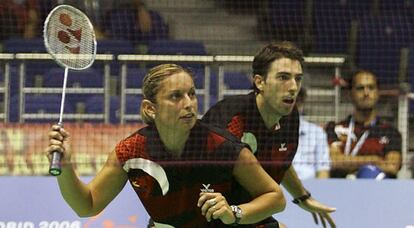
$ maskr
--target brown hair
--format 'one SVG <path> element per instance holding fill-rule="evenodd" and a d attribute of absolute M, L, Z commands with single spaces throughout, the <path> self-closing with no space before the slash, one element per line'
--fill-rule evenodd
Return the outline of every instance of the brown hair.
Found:
<path fill-rule="evenodd" d="M 375 72 L 369 70 L 363 69 L 360 69 L 353 71 L 350 75 L 347 81 L 347 87 L 350 91 L 353 88 L 356 76 L 360 75 L 361 74 L 368 74 L 373 76 L 376 82 L 377 87 L 379 88 L 380 86 L 379 80 L 378 80 L 376 75 Z"/>
<path fill-rule="evenodd" d="M 150 69 L 146 75 L 143 80 L 142 93 L 143 91 L 143 98 L 152 102 L 156 104 L 156 97 L 161 87 L 162 81 L 168 77 L 172 75 L 177 73 L 184 72 L 188 73 L 192 78 L 193 76 L 191 71 L 183 67 L 176 64 L 162 64 L 154 67 Z M 154 122 L 153 118 L 150 114 L 146 113 L 143 109 L 142 104 L 141 107 L 140 112 L 143 122 L 148 124 Z"/>
<path fill-rule="evenodd" d="M 283 41 L 279 42 L 273 43 L 267 45 L 260 50 L 255 56 L 252 64 L 253 76 L 257 74 L 257 75 L 261 75 L 265 80 L 270 66 L 272 62 L 278 59 L 284 58 L 288 58 L 290 59 L 299 61 L 303 69 L 304 59 L 302 50 L 298 48 L 295 44 L 289 41 Z M 253 87 L 256 92 L 259 91 L 253 83 Z"/>

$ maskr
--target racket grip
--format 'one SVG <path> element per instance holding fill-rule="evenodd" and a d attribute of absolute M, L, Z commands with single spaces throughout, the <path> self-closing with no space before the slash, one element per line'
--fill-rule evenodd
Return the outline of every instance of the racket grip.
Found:
<path fill-rule="evenodd" d="M 52 155 L 51 161 L 49 169 L 49 174 L 51 174 L 53 176 L 59 176 L 61 173 L 62 172 L 61 167 L 61 160 L 62 154 L 58 151 L 53 151 L 51 155 Z M 59 121 L 58 124 L 61 127 L 63 127 L 63 125 L 61 121 Z"/>
<path fill-rule="evenodd" d="M 61 153 L 57 151 L 53 151 L 55 152 L 52 152 L 52 157 L 49 169 L 49 173 L 53 176 L 58 176 L 60 175 L 62 171 L 61 170 Z"/>

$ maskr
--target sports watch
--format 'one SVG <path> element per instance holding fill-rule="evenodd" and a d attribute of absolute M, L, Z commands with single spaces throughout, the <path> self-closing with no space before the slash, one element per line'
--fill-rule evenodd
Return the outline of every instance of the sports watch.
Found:
<path fill-rule="evenodd" d="M 300 204 L 305 201 L 311 197 L 311 193 L 306 190 L 306 194 L 302 196 L 296 198 L 291 201 L 295 204 Z"/>
<path fill-rule="evenodd" d="M 237 226 L 239 223 L 243 215 L 242 209 L 238 206 L 236 205 L 232 205 L 230 206 L 234 216 L 235 216 L 235 221 L 232 225 L 231 223 L 232 226 Z"/>

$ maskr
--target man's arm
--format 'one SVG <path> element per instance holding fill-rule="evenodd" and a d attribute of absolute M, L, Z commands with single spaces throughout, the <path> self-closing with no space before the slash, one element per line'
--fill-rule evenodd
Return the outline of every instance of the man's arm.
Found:
<path fill-rule="evenodd" d="M 281 183 L 286 190 L 291 194 L 293 198 L 296 198 L 304 195 L 307 194 L 306 190 L 302 184 L 301 180 L 300 180 L 295 171 L 292 165 L 291 165 L 286 172 Z"/>
<path fill-rule="evenodd" d="M 353 156 L 345 156 L 342 151 L 342 142 L 333 142 L 330 147 L 330 152 L 332 163 L 333 168 L 344 170 L 349 172 L 353 172 L 357 170 L 360 166 L 370 164 L 376 165 L 380 168 L 385 172 L 393 175 L 397 174 L 401 166 L 401 153 L 397 151 L 391 151 L 386 154 L 385 158 L 375 155 Z"/>
<path fill-rule="evenodd" d="M 376 155 L 352 156 L 347 156 L 343 154 L 342 147 L 343 142 L 333 142 L 330 146 L 330 154 L 333 168 L 337 169 L 346 170 L 352 172 L 352 171 L 356 171 L 360 166 L 368 164 L 374 164 L 374 165 L 379 163 L 381 159 L 380 157 Z"/>
<path fill-rule="evenodd" d="M 380 168 L 385 172 L 392 175 L 397 175 L 398 171 L 400 170 L 402 157 L 400 152 L 398 151 L 391 151 L 386 154 L 384 159 L 380 159 L 376 165 Z"/>
<path fill-rule="evenodd" d="M 336 209 L 325 205 L 316 200 L 308 194 L 309 194 L 303 186 L 294 169 L 291 165 L 285 174 L 283 179 L 282 184 L 286 189 L 293 197 L 295 199 L 305 197 L 305 200 L 299 200 L 298 206 L 299 206 L 303 209 L 312 213 L 315 223 L 318 224 L 318 216 L 322 224 L 326 224 L 326 221 L 332 228 L 336 227 L 334 220 L 331 218 L 330 213 L 336 211 Z M 318 214 L 319 216 L 315 215 Z"/>

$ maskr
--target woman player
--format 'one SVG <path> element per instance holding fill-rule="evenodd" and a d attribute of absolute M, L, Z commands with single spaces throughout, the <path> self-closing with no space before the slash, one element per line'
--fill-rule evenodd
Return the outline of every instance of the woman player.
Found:
<path fill-rule="evenodd" d="M 86 184 L 80 181 L 71 162 L 70 134 L 56 124 L 49 133 L 49 145 L 46 150 L 48 156 L 53 151 L 62 152 L 62 174 L 57 177 L 60 190 L 65 200 L 79 216 L 93 216 L 99 213 L 110 203 L 129 181 L 156 225 L 167 225 L 175 227 L 219 227 L 225 224 L 252 224 L 283 210 L 285 206 L 285 200 L 282 192 L 277 183 L 272 180 L 261 167 L 250 150 L 225 131 L 203 124 L 197 120 L 197 101 L 191 72 L 175 64 L 163 64 L 151 69 L 144 79 L 143 88 L 144 98 L 141 105 L 141 114 L 146 126 L 119 142 L 114 151 L 110 153 L 104 166 L 90 183 Z M 252 198 L 250 202 L 237 205 L 227 202 L 234 182 L 237 182 L 251 194 Z"/>

